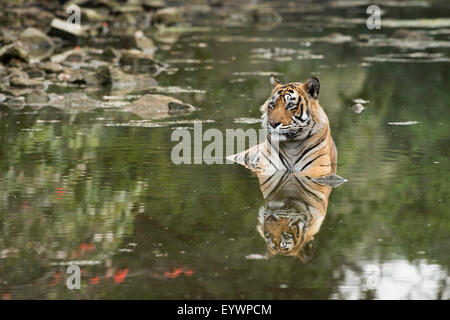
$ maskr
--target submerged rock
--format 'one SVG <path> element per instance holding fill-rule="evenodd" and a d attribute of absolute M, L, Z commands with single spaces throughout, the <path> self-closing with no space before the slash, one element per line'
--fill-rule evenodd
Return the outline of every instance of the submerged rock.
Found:
<path fill-rule="evenodd" d="M 140 72 L 144 71 L 148 72 L 154 76 L 158 74 L 167 67 L 167 64 L 162 63 L 154 58 L 153 59 L 153 55 L 144 53 L 139 50 L 133 49 L 127 50 L 122 51 L 122 55 L 120 59 L 120 64 L 122 65 L 134 67 L 139 66 Z"/>
<path fill-rule="evenodd" d="M 157 86 L 156 80 L 145 75 L 135 75 L 126 73 L 116 68 L 109 66 L 102 66 L 94 73 L 85 76 L 84 81 L 89 85 L 96 85 L 111 86 L 117 88 L 122 88 L 126 87 L 129 88 L 146 89 Z"/>
<path fill-rule="evenodd" d="M 8 107 L 12 108 L 13 109 L 22 109 L 25 105 L 24 97 L 14 97 L 12 98 L 11 98 L 7 101 Z"/>
<path fill-rule="evenodd" d="M 34 90 L 26 96 L 26 103 L 29 104 L 46 104 L 49 100 L 47 95 L 44 91 L 36 89 L 37 90 Z"/>
<path fill-rule="evenodd" d="M 68 93 L 60 95 L 58 94 L 52 93 L 48 95 L 49 100 L 47 105 L 60 109 L 65 109 L 65 110 L 69 109 L 72 111 L 86 112 L 98 108 L 103 107 L 103 102 L 89 98 L 85 93 L 79 92 L 71 92 L 73 93 Z"/>
<path fill-rule="evenodd" d="M 124 111 L 135 113 L 144 119 L 158 119 L 165 118 L 171 116 L 185 114 L 189 113 L 195 110 L 195 109 L 192 105 L 184 103 L 181 101 L 172 97 L 158 94 L 146 94 L 137 100 L 125 106 L 124 107 Z"/>
<path fill-rule="evenodd" d="M 412 41 L 425 40 L 429 40 L 433 38 L 429 37 L 425 31 L 414 30 L 402 29 L 398 29 L 392 34 L 392 38 L 399 39 L 409 40 Z"/>

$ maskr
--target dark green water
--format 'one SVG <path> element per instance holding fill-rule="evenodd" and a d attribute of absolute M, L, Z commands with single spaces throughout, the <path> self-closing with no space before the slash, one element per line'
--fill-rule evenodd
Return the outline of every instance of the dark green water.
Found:
<path fill-rule="evenodd" d="M 305 264 L 293 257 L 275 256 L 269 260 L 248 258 L 266 254 L 265 242 L 256 230 L 259 209 L 265 205 L 257 177 L 239 165 L 174 165 L 171 160 L 171 133 L 178 127 L 194 128 L 192 123 L 163 120 L 161 127 L 146 126 L 138 116 L 110 109 L 66 113 L 52 108 L 13 110 L 2 106 L 0 123 L 0 298 L 73 299 L 377 299 L 403 298 L 446 299 L 450 298 L 449 209 L 449 62 L 408 57 L 410 53 L 419 52 L 449 57 L 449 33 L 433 34 L 425 46 L 440 40 L 441 45 L 425 48 L 356 45 L 360 35 L 385 35 L 388 39 L 396 29 L 367 30 L 364 23 L 335 21 L 331 17 L 367 18 L 363 8 L 313 13 L 283 12 L 284 21 L 277 25 L 245 25 L 230 26 L 198 22 L 204 29 L 183 33 L 171 51 L 160 50 L 157 56 L 176 69 L 173 74 L 163 73 L 157 77 L 160 86 L 175 86 L 200 90 L 196 92 L 170 94 L 198 107 L 191 115 L 170 120 L 203 120 L 203 129 L 260 128 L 260 124 L 241 124 L 237 118 L 260 118 L 259 107 L 270 94 L 269 73 L 275 72 L 282 81 L 303 81 L 313 74 L 321 80 L 320 103 L 328 115 L 339 155 L 338 174 L 349 181 L 331 191 L 326 217 L 313 241 L 312 258 Z M 412 8 L 408 9 L 386 8 L 390 18 L 417 19 L 424 16 L 436 17 L 439 12 L 430 8 Z M 69 290 L 65 284 L 68 263 L 81 265 L 81 289 Z M 352 36 L 352 42 L 334 43 L 321 39 L 332 32 Z M 365 58 L 400 53 L 404 61 L 371 61 Z M 353 99 L 369 100 L 361 114 L 352 111 Z M 440 29 L 423 27 L 425 33 Z"/>

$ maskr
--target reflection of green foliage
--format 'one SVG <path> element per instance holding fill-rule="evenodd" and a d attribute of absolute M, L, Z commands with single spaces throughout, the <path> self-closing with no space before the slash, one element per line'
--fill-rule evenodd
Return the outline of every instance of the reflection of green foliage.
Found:
<path fill-rule="evenodd" d="M 0 159 L 2 170 L 0 189 L 2 196 L 0 203 L 0 219 L 2 230 L 0 241 L 1 252 L 7 256 L 0 266 L 1 279 L 9 287 L 26 284 L 41 278 L 49 269 L 51 262 L 55 263 L 72 260 L 98 260 L 103 264 L 106 260 L 110 260 L 125 236 L 132 232 L 134 216 L 132 210 L 137 197 L 144 189 L 142 182 L 130 179 L 126 189 L 114 184 L 106 185 L 98 175 L 91 175 L 97 170 L 99 164 L 94 161 L 98 156 L 99 141 L 101 133 L 98 126 L 78 131 L 75 127 L 68 125 L 38 123 L 30 127 L 33 131 L 18 131 L 3 135 L 15 142 L 2 144 L 2 154 L 8 156 Z M 89 255 L 81 255 L 79 246 L 83 243 L 95 244 L 95 250 Z"/>
<path fill-rule="evenodd" d="M 282 73 L 282 80 L 302 81 L 315 71 L 321 82 L 320 102 L 328 114 L 339 154 L 338 174 L 350 181 L 332 191 L 326 218 L 314 241 L 314 258 L 305 266 L 294 259 L 276 257 L 268 262 L 245 260 L 247 254 L 265 252 L 265 245 L 255 230 L 258 209 L 264 204 L 257 179 L 245 169 L 234 165 L 173 165 L 170 159 L 172 126 L 157 128 L 103 127 L 97 117 L 112 118 L 119 123 L 130 119 L 119 112 L 108 111 L 63 115 L 44 110 L 39 114 L 6 114 L 0 120 L 0 250 L 11 249 L 8 258 L 0 259 L 0 291 L 45 277 L 61 250 L 70 258 L 81 243 L 92 242 L 95 234 L 114 234 L 114 242 L 100 241 L 88 259 L 107 261 L 115 268 L 128 267 L 131 274 L 121 286 L 103 285 L 94 290 L 85 286 L 79 297 L 122 298 L 278 298 L 295 299 L 328 298 L 338 292 L 348 268 L 361 276 L 361 261 L 387 262 L 399 258 L 415 265 L 419 259 L 448 268 L 450 259 L 446 246 L 449 242 L 448 175 L 449 113 L 448 68 L 446 64 L 376 63 L 368 67 L 359 67 L 362 57 L 387 50 L 358 48 L 351 45 L 313 44 L 309 49 L 315 54 L 324 54 L 324 60 L 263 61 L 253 64 L 249 54 L 252 48 L 278 46 L 302 48 L 300 43 L 216 43 L 213 36 L 225 32 L 240 32 L 249 36 L 261 36 L 261 32 L 246 27 L 230 31 L 217 30 L 211 35 L 199 34 L 208 45 L 202 49 L 190 46 L 192 41 L 189 35 L 180 39 L 183 50 L 175 58 L 208 60 L 195 71 L 184 70 L 184 63 L 174 75 L 160 75 L 159 84 L 207 90 L 207 94 L 180 94 L 181 99 L 199 108 L 186 118 L 213 119 L 211 126 L 224 130 L 228 128 L 258 128 L 258 125 L 237 125 L 233 120 L 239 117 L 260 117 L 258 107 L 268 96 L 270 89 L 268 78 L 257 76 L 231 76 L 233 72 L 273 71 Z M 270 36 L 312 37 L 314 33 L 281 25 Z M 164 274 L 182 265 L 195 271 L 192 278 L 183 276 L 166 281 Z M 41 292 L 39 297 L 64 298 L 74 296 L 62 287 Z M 350 108 L 355 97 L 370 100 L 362 114 L 354 114 Z M 134 253 L 116 251 L 128 242 L 138 243 Z M 391 126 L 387 122 L 420 121 L 413 126 Z M 57 123 L 43 123 L 38 120 L 61 120 Z M 57 188 L 64 188 L 64 195 L 59 197 Z M 281 289 L 279 284 L 286 284 L 289 288 Z M 214 69 L 200 69 L 207 65 Z M 242 82 L 229 82 L 241 78 Z"/>

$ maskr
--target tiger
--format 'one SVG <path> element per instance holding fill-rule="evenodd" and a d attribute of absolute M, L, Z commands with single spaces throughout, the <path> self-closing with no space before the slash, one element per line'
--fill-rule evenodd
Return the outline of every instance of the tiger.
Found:
<path fill-rule="evenodd" d="M 303 263 L 307 263 L 312 259 L 313 253 L 312 246 L 314 235 L 318 232 L 326 214 L 331 189 L 329 185 L 320 183 L 303 175 L 299 172 L 275 171 L 270 174 L 265 171 L 256 173 L 260 183 L 260 188 L 265 200 L 265 204 L 259 211 L 258 217 L 257 230 L 266 243 L 269 259 L 277 254 L 296 257 Z"/>
<path fill-rule="evenodd" d="M 243 165 L 254 171 L 283 171 L 302 172 L 305 176 L 315 177 L 324 176 L 336 173 L 337 163 L 337 149 L 331 134 L 329 122 L 327 115 L 319 104 L 318 97 L 320 89 L 320 84 L 318 78 L 310 77 L 304 83 L 296 82 L 283 84 L 272 74 L 269 79 L 273 87 L 271 95 L 260 108 L 262 115 L 262 125 L 266 130 L 267 134 L 264 142 L 249 149 L 227 157 L 227 160 Z"/>

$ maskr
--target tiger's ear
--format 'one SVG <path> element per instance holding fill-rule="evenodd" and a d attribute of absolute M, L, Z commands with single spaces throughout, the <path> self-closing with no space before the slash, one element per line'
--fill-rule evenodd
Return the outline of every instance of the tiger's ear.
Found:
<path fill-rule="evenodd" d="M 314 77 L 311 77 L 305 81 L 303 85 L 304 86 L 304 90 L 311 95 L 311 97 L 315 98 L 316 99 L 318 97 L 320 89 L 320 84 L 318 78 Z"/>
<path fill-rule="evenodd" d="M 280 82 L 272 73 L 270 76 L 270 82 L 273 87 L 274 87 L 280 84 Z"/>

